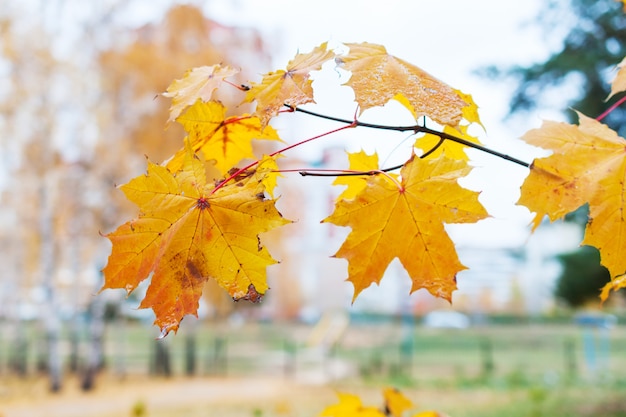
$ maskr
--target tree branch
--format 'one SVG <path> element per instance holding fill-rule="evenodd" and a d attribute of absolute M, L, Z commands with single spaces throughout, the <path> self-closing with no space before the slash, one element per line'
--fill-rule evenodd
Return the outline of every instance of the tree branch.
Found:
<path fill-rule="evenodd" d="M 364 127 L 382 130 L 389 130 L 402 132 L 411 131 L 415 133 L 425 133 L 437 136 L 443 140 L 448 140 L 473 148 L 492 155 L 524 167 L 529 168 L 531 164 L 511 156 L 499 152 L 461 138 L 456 136 L 434 130 L 421 125 L 403 126 L 392 126 L 367 123 L 356 120 L 349 120 L 321 114 L 293 106 L 284 105 L 292 110 L 291 111 L 304 113 L 315 117 L 347 124 L 357 127 Z M 440 146 L 441 142 L 435 146 Z"/>
<path fill-rule="evenodd" d="M 300 170 L 296 171 L 302 176 L 333 176 L 337 177 L 342 176 L 353 176 L 374 175 L 393 171 L 402 168 L 405 164 L 400 164 L 398 165 L 382 169 L 367 171 L 334 170 L 322 169 Z M 443 144 L 444 140 L 442 137 L 435 146 L 419 157 L 424 158 L 431 154 Z"/>

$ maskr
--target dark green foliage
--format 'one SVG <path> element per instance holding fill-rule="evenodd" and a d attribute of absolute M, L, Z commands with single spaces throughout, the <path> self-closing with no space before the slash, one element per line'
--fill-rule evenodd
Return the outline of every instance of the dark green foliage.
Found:
<path fill-rule="evenodd" d="M 557 87 L 569 81 L 579 88 L 575 99 L 570 102 L 563 102 L 563 109 L 573 108 L 591 117 L 597 117 L 621 96 L 614 98 L 608 102 L 604 102 L 610 91 L 610 82 L 615 74 L 614 68 L 626 56 L 626 14 L 623 10 L 623 3 L 613 0 L 554 0 L 546 2 L 537 22 L 544 28 L 546 38 L 553 43 L 555 34 L 566 32 L 560 48 L 544 61 L 526 66 L 517 66 L 510 68 L 490 68 L 485 71 L 486 75 L 515 80 L 517 87 L 510 103 L 510 113 L 527 110 L 531 110 L 541 104 L 552 87 Z M 602 121 L 623 135 L 626 130 L 626 109 L 617 109 Z M 575 122 L 576 115 L 572 112 L 566 113 Z"/>
<path fill-rule="evenodd" d="M 562 272 L 557 282 L 555 293 L 556 297 L 562 300 L 572 307 L 578 307 L 591 300 L 599 298 L 600 290 L 610 279 L 610 275 L 607 269 L 600 264 L 600 255 L 596 248 L 588 246 L 583 246 L 575 252 L 558 256 L 563 268 Z"/>
<path fill-rule="evenodd" d="M 574 124 L 578 116 L 569 109 L 575 109 L 590 117 L 597 117 L 624 95 L 618 94 L 609 101 L 605 101 L 610 92 L 610 83 L 616 74 L 615 67 L 626 55 L 626 14 L 623 9 L 623 3 L 615 0 L 550 0 L 545 3 L 537 20 L 550 44 L 561 44 L 546 60 L 529 65 L 504 68 L 492 67 L 482 71 L 484 75 L 515 82 L 516 88 L 510 102 L 509 113 L 513 113 L 531 110 L 542 105 L 550 93 L 565 85 L 577 93 L 570 102 L 563 100 L 562 109 Z M 569 305 L 576 307 L 599 296 L 600 290 L 609 279 L 609 273 L 600 263 L 600 258 L 596 248 L 584 247 L 577 252 L 559 257 L 564 269 L 557 283 L 555 295 Z M 626 105 L 612 111 L 602 122 L 626 137 Z M 584 225 L 588 219 L 588 207 L 584 206 L 567 216 L 566 220 Z M 563 41 L 559 41 L 554 37 L 561 37 Z"/>

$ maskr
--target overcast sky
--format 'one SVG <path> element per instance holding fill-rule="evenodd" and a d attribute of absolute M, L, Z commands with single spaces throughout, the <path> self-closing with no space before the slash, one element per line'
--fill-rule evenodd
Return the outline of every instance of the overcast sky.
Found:
<path fill-rule="evenodd" d="M 487 146 L 529 162 L 540 152 L 517 139 L 528 130 L 540 126 L 542 119 L 563 120 L 559 110 L 567 100 L 557 96 L 555 109 L 545 108 L 505 123 L 509 100 L 515 86 L 509 83 L 481 78 L 474 71 L 488 65 L 526 64 L 545 58 L 551 50 L 558 47 L 559 36 L 546 37 L 543 30 L 534 23 L 544 1 L 538 0 L 514 1 L 490 0 L 384 0 L 339 1 L 335 0 L 297 1 L 293 0 L 197 0 L 190 3 L 203 7 L 208 17 L 230 26 L 253 27 L 259 29 L 269 45 L 275 68 L 283 68 L 298 51 L 305 52 L 326 41 L 333 45 L 349 42 L 368 42 L 385 45 L 388 52 L 421 68 L 455 88 L 472 95 L 476 103 L 486 132 L 476 128 L 473 132 Z M 490 232 L 462 233 L 459 239 L 479 233 L 483 242 L 488 242 L 487 235 L 494 238 L 493 245 L 504 244 L 498 236 L 505 236 L 511 245 L 523 244 L 528 236 L 527 225 L 531 217 L 526 209 L 514 205 L 519 196 L 519 187 L 527 173 L 526 169 L 488 155 L 469 151 L 476 168 L 464 185 L 482 191 L 481 200 L 494 218 L 483 222 L 481 228 L 494 229 Z M 337 95 L 337 75 L 330 70 L 328 74 L 318 74 L 314 87 L 318 88 L 316 99 L 320 106 L 319 111 L 350 118 L 356 107 L 344 93 Z M 401 146 L 410 147 L 411 142 L 399 143 L 380 138 L 380 132 L 362 132 L 349 150 L 362 146 L 368 151 L 379 148 L 380 160 L 391 163 L 404 156 Z M 136 25 L 160 21 L 163 12 L 174 2 L 167 0 L 128 2 L 121 16 Z M 322 123 L 317 120 L 308 120 L 297 127 L 301 132 L 289 132 L 293 137 L 284 137 L 290 142 L 307 138 L 306 123 L 321 130 Z M 301 153 L 314 158 L 328 142 L 302 148 Z M 78 3 L 72 3 L 72 14 L 89 13 L 90 7 L 77 8 Z M 367 111 L 362 116 L 374 118 L 373 122 L 382 122 L 375 111 Z"/>
<path fill-rule="evenodd" d="M 526 64 L 546 57 L 551 49 L 558 47 L 558 37 L 546 38 L 540 28 L 533 23 L 543 2 L 534 0 L 512 2 L 499 0 L 419 0 L 409 1 L 387 0 L 334 1 L 328 0 L 305 1 L 285 0 L 212 0 L 190 2 L 203 7 L 208 17 L 230 26 L 253 27 L 261 31 L 268 43 L 276 69 L 283 68 L 298 51 L 307 52 L 327 40 L 331 46 L 346 42 L 370 42 L 384 45 L 388 52 L 421 68 L 455 88 L 472 95 L 476 103 L 486 132 L 479 129 L 473 131 L 486 146 L 530 162 L 540 152 L 517 139 L 527 130 L 540 126 L 542 119 L 563 119 L 558 110 L 544 109 L 507 123 L 503 123 L 514 86 L 506 83 L 482 78 L 473 73 L 476 69 L 489 65 Z M 484 154 L 469 151 L 476 168 L 464 185 L 482 191 L 481 200 L 494 218 L 482 222 L 480 231 L 461 233 L 457 240 L 480 235 L 483 242 L 502 246 L 501 236 L 506 236 L 507 243 L 513 245 L 522 244 L 528 237 L 527 225 L 531 217 L 526 209 L 514 205 L 519 196 L 519 187 L 527 173 L 526 169 Z M 314 86 L 318 88 L 316 97 L 321 112 L 350 117 L 356 107 L 345 94 L 337 96 L 337 78 L 331 69 L 330 74 L 319 74 Z M 359 133 L 358 141 L 350 150 L 362 145 L 368 151 L 378 148 L 381 161 L 393 162 L 394 157 L 402 158 L 404 154 L 397 146 L 410 146 L 410 141 L 403 143 L 381 140 L 380 131 Z M 156 0 L 149 2 L 130 2 L 123 16 L 137 24 L 159 21 L 163 12 L 172 2 L 165 0 Z M 313 157 L 321 151 L 313 146 L 301 149 L 303 153 Z M 307 138 L 303 123 L 301 137 L 285 137 L 289 142 Z M 376 111 L 367 111 L 363 116 L 377 118 Z M 317 120 L 307 120 L 315 128 L 322 123 Z M 328 142 L 319 142 L 318 149 Z M 383 123 L 387 120 L 370 120 Z"/>
<path fill-rule="evenodd" d="M 370 42 L 384 45 L 388 52 L 420 67 L 453 87 L 472 95 L 477 104 L 486 132 L 475 131 L 483 143 L 500 151 L 530 162 L 539 152 L 517 139 L 526 131 L 540 126 L 542 119 L 563 119 L 557 110 L 544 109 L 520 121 L 503 123 L 514 86 L 478 77 L 473 71 L 487 65 L 527 64 L 547 56 L 551 48 L 556 47 L 554 40 L 545 39 L 541 28 L 533 24 L 542 3 L 538 0 L 515 2 L 496 0 L 435 0 L 395 1 L 366 0 L 355 2 L 322 0 L 313 2 L 278 0 L 257 1 L 251 0 L 213 0 L 205 6 L 209 16 L 226 24 L 257 27 L 265 34 L 271 45 L 276 68 L 282 68 L 298 51 L 307 52 L 326 40 L 333 44 L 345 42 Z M 469 245 L 478 237 L 487 245 L 517 245 L 525 242 L 529 234 L 526 226 L 532 217 L 526 209 L 513 205 L 519 197 L 519 187 L 527 173 L 525 169 L 491 156 L 473 152 L 471 156 L 477 168 L 465 185 L 482 191 L 481 200 L 494 217 L 475 227 L 463 227 L 463 232 L 455 233 L 455 241 L 466 241 Z M 342 100 L 320 98 L 320 106 L 336 104 Z M 382 147 L 381 160 L 385 159 L 388 148 Z"/>

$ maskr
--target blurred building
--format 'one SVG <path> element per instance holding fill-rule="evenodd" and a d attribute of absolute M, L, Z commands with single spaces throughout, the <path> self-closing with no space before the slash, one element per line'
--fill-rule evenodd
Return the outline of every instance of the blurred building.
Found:
<path fill-rule="evenodd" d="M 529 225 L 516 221 L 507 227 L 520 228 L 519 233 L 526 236 L 525 240 L 514 239 L 507 241 L 506 236 L 487 240 L 477 227 L 471 231 L 472 238 L 465 237 L 456 247 L 462 263 L 469 268 L 457 275 L 458 290 L 454 292 L 452 307 L 447 301 L 435 298 L 424 289 L 409 295 L 411 284 L 409 277 L 397 258 L 390 264 L 380 284 L 371 286 L 362 292 L 352 305 L 353 286 L 347 281 L 347 260 L 332 258 L 349 232 L 349 228 L 343 228 L 319 222 L 332 213 L 335 199 L 343 188 L 331 186 L 332 178 L 304 177 L 288 173 L 279 183 L 281 195 L 278 206 L 286 217 L 297 221 L 285 227 L 285 238 L 275 255 L 282 263 L 271 270 L 271 279 L 290 281 L 288 295 L 284 294 L 279 299 L 287 297 L 300 307 L 299 311 L 290 308 L 292 317 L 295 313 L 313 318 L 329 310 L 348 309 L 352 312 L 363 312 L 387 314 L 413 313 L 421 315 L 434 309 L 449 308 L 473 314 L 501 313 L 523 315 L 534 315 L 548 312 L 555 306 L 553 289 L 561 268 L 556 255 L 570 251 L 578 246 L 582 238 L 582 230 L 578 224 L 564 222 L 544 223 L 532 234 Z M 321 158 L 311 166 L 317 168 L 347 168 L 347 156 L 342 148 L 332 147 L 321 151 Z M 285 158 L 288 169 L 302 169 L 311 161 Z M 272 292 L 284 292 L 282 284 L 268 292 L 268 301 L 272 299 Z M 281 306 L 275 303 L 270 309 L 280 316 Z"/>

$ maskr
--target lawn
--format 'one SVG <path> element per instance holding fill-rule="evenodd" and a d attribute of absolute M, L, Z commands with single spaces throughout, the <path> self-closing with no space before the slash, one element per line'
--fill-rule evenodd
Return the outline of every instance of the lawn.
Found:
<path fill-rule="evenodd" d="M 49 416 L 70 416 L 70 405 L 76 403 L 81 416 L 106 417 L 137 414 L 151 417 L 170 416 L 316 416 L 324 407 L 334 403 L 336 391 L 360 394 L 367 405 L 381 406 L 381 389 L 386 386 L 396 386 L 416 403 L 416 409 L 436 409 L 455 417 L 492 416 L 626 416 L 626 402 L 622 400 L 626 387 L 626 329 L 618 325 L 606 333 L 584 329 L 571 324 L 523 324 L 483 326 L 460 330 L 426 328 L 410 322 L 395 319 L 373 322 L 353 320 L 333 346 L 324 346 L 324 332 L 306 325 L 289 323 L 222 323 L 182 329 L 162 342 L 154 341 L 155 329 L 128 324 L 123 327 L 108 327 L 106 348 L 107 367 L 94 392 L 84 394 L 77 389 L 78 383 L 69 374 L 64 392 L 56 396 L 45 393 L 45 380 L 33 373 L 19 379 L 5 370 L 0 385 L 0 413 L 3 417 L 35 415 L 32 407 L 42 407 Z M 155 343 L 165 343 L 170 354 L 172 377 L 149 377 L 149 370 L 153 371 Z M 187 376 L 190 346 L 194 347 L 193 376 Z M 585 353 L 584 341 L 595 343 L 595 350 Z M 189 343 L 189 334 L 196 334 L 194 344 Z M 7 358 L 6 345 L 0 358 Z"/>

